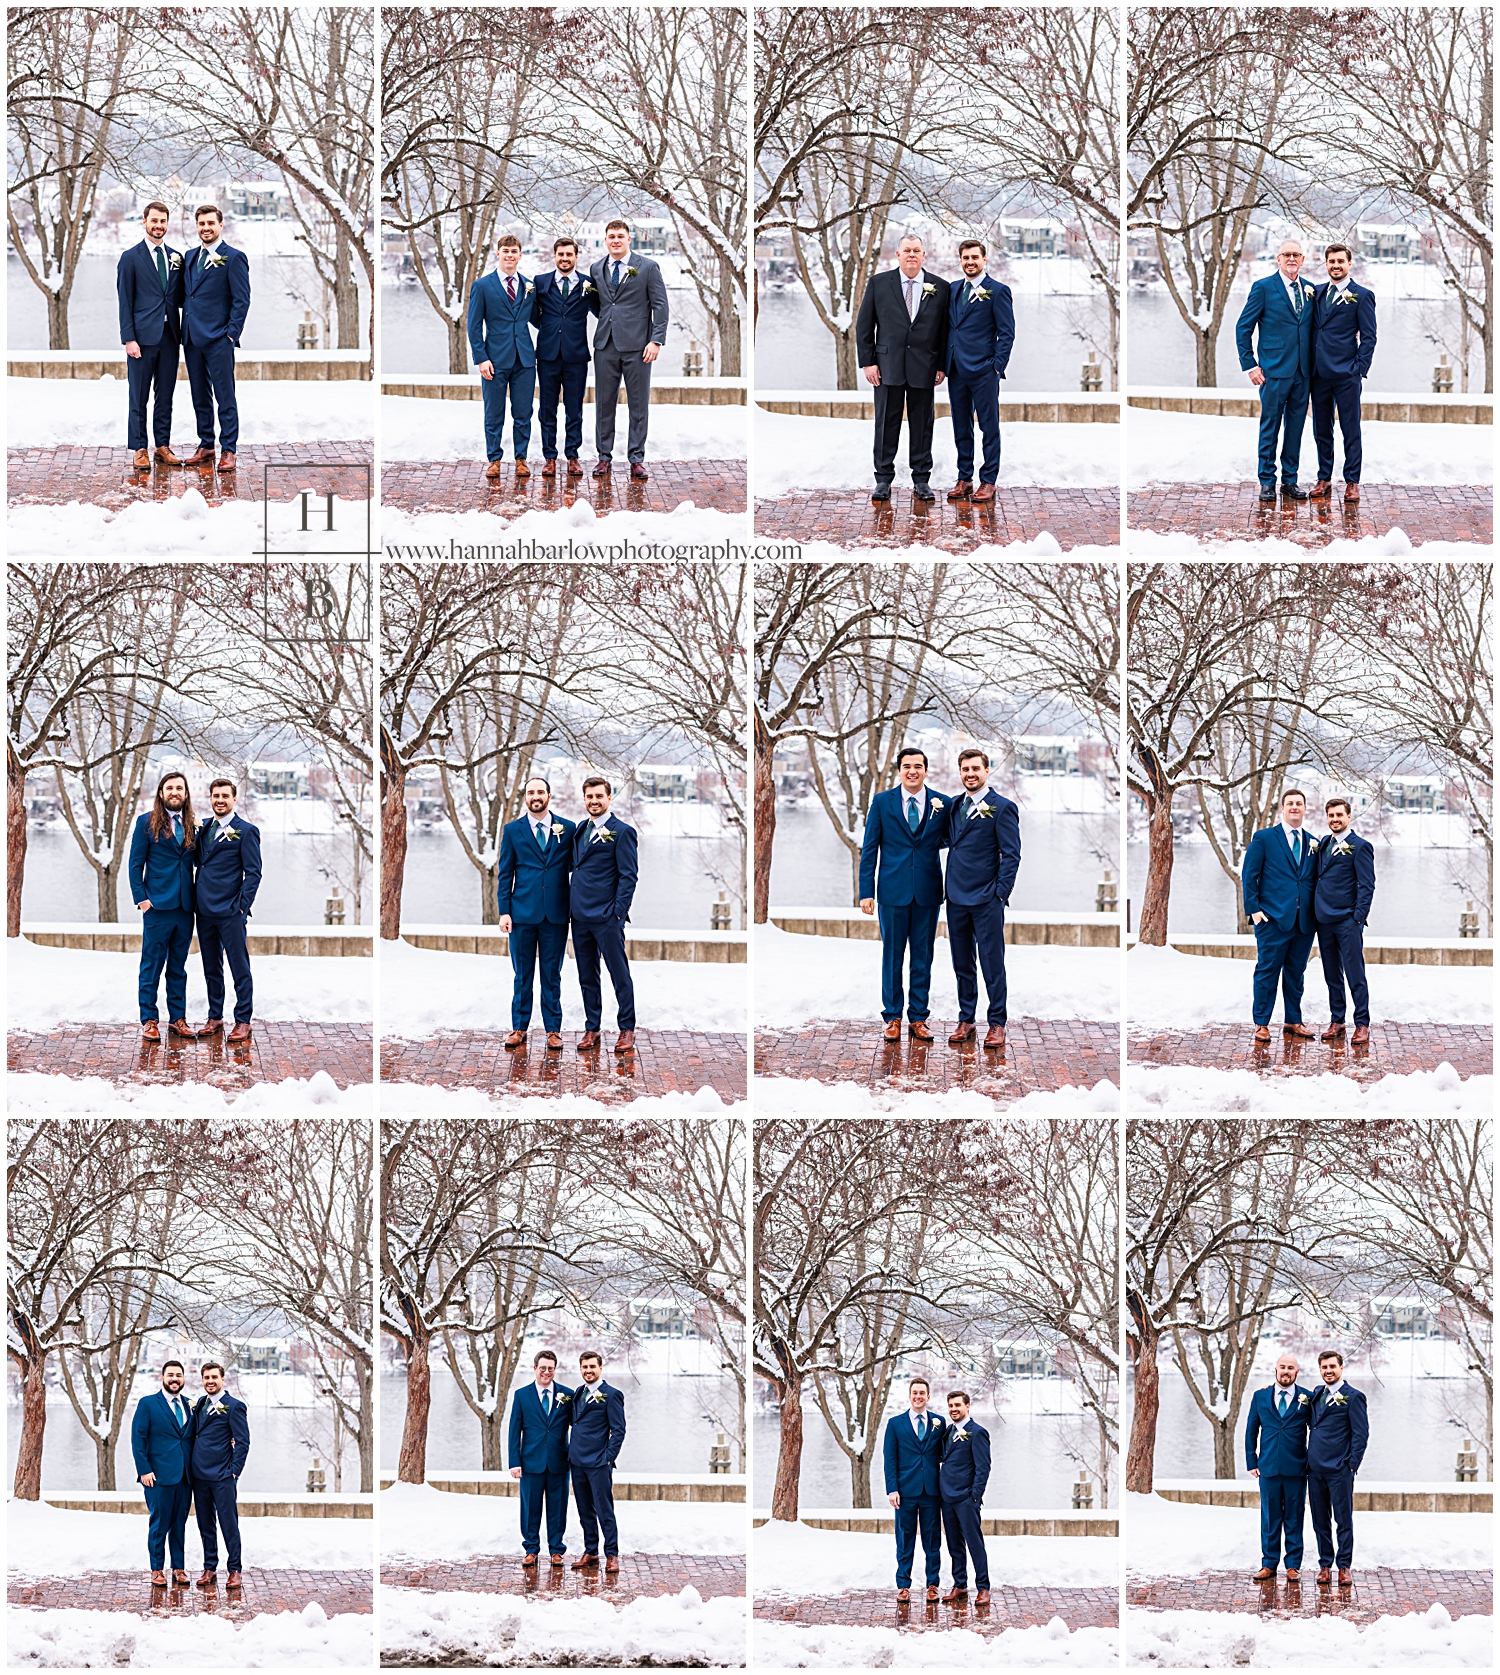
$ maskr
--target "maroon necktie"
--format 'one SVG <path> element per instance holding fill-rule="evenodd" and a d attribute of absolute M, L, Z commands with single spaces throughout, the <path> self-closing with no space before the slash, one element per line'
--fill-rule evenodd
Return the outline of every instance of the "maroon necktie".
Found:
<path fill-rule="evenodd" d="M 516 298 L 514 276 L 512 275 L 507 277 L 507 290 L 509 298 L 513 305 Z"/>

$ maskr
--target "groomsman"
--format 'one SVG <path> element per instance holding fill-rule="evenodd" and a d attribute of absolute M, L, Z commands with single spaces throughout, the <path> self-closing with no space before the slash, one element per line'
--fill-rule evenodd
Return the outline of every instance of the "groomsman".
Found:
<path fill-rule="evenodd" d="M 603 479 L 611 475 L 620 384 L 625 383 L 628 417 L 627 453 L 632 481 L 645 481 L 649 475 L 644 462 L 649 426 L 652 367 L 664 347 L 670 320 L 668 292 L 658 263 L 631 250 L 631 230 L 625 221 L 615 218 L 605 228 L 606 255 L 591 267 L 590 307 L 598 315 L 593 344 L 594 356 L 597 461 L 592 476 Z"/>
<path fill-rule="evenodd" d="M 153 1587 L 166 1587 L 165 1560 L 170 1552 L 174 1584 L 185 1587 L 189 1581 L 185 1568 L 185 1528 L 192 1497 L 190 1457 L 192 1442 L 192 1418 L 187 1400 L 182 1394 L 186 1374 L 182 1362 L 172 1359 L 162 1364 L 160 1390 L 140 1399 L 131 1422 L 132 1457 L 148 1509 L 148 1559 Z"/>
<path fill-rule="evenodd" d="M 520 1515 L 524 1554 L 522 1568 L 537 1568 L 539 1561 L 541 1516 L 545 1504 L 551 1569 L 560 1570 L 565 1562 L 568 1482 L 568 1438 L 573 1392 L 555 1382 L 557 1356 L 545 1348 L 533 1358 L 534 1380 L 516 1391 L 512 1400 L 507 1446 L 511 1477 L 519 1482 Z"/>
<path fill-rule="evenodd" d="M 180 314 L 183 300 L 183 255 L 165 244 L 170 214 L 165 204 L 154 201 L 143 211 L 144 240 L 123 252 L 117 265 L 117 292 L 121 337 L 127 356 L 128 406 L 127 446 L 133 450 L 133 466 L 138 469 L 150 468 L 147 438 L 147 404 L 154 395 L 152 432 L 157 462 L 172 467 L 183 463 L 170 447 L 171 424 L 181 336 Z"/>
<path fill-rule="evenodd" d="M 1308 500 L 1310 494 L 1297 484 L 1302 435 L 1308 412 L 1311 373 L 1315 291 L 1299 274 L 1304 258 L 1299 241 L 1288 237 L 1279 248 L 1276 273 L 1253 282 L 1236 326 L 1236 341 L 1241 367 L 1259 393 L 1260 407 L 1257 469 L 1261 502 L 1274 503 L 1277 498 L 1277 454 L 1280 447 L 1280 494 L 1290 501 Z"/>
<path fill-rule="evenodd" d="M 486 479 L 500 478 L 507 399 L 510 403 L 516 479 L 526 479 L 531 474 L 527 461 L 535 393 L 536 356 L 530 329 L 534 297 L 534 283 L 518 273 L 522 247 L 516 234 L 504 234 L 497 244 L 497 270 L 482 276 L 471 288 L 467 322 L 472 358 L 480 375 L 487 459 Z"/>
<path fill-rule="evenodd" d="M 550 783 L 536 775 L 525 786 L 526 814 L 504 826 L 498 866 L 497 900 L 500 930 L 507 935 L 513 967 L 512 1029 L 504 1044 L 508 1051 L 525 1047 L 533 1003 L 533 976 L 540 959 L 541 1009 L 548 1051 L 562 1051 L 561 972 L 567 944 L 569 912 L 569 879 L 574 823 L 550 812 Z"/>
<path fill-rule="evenodd" d="M 187 1022 L 187 961 L 193 935 L 195 897 L 193 872 L 197 829 L 187 781 L 180 773 L 166 773 L 159 782 L 151 812 L 138 816 L 132 835 L 128 867 L 132 897 L 143 916 L 138 995 L 143 1040 L 160 1041 L 158 998 L 160 980 L 165 967 L 170 1036 L 194 1040 L 198 1031 Z"/>
<path fill-rule="evenodd" d="M 887 1421 L 883 1442 L 884 1483 L 889 1502 L 895 1511 L 897 1600 L 909 1601 L 917 1535 L 919 1526 L 924 1557 L 927 1601 L 937 1601 L 942 1557 L 940 1467 L 947 1425 L 940 1416 L 929 1411 L 929 1384 L 923 1377 L 910 1380 L 908 1409 Z"/>
<path fill-rule="evenodd" d="M 975 1043 L 978 989 L 975 967 L 976 946 L 988 998 L 985 1049 L 1004 1050 L 1007 1007 L 1004 930 L 1005 912 L 1019 867 L 1021 851 L 1017 804 L 987 788 L 989 757 L 972 746 L 959 754 L 959 770 L 965 794 L 952 802 L 948 836 L 949 853 L 945 886 L 950 953 L 957 982 L 960 1020 L 948 1043 L 957 1047 Z"/>
<path fill-rule="evenodd" d="M 1283 1035 L 1310 1039 L 1315 1032 L 1301 1020 L 1302 993 L 1314 934 L 1314 891 L 1318 840 L 1302 828 L 1307 803 L 1302 792 L 1291 788 L 1282 794 L 1280 823 L 1254 833 L 1242 863 L 1243 908 L 1253 927 L 1258 948 L 1253 981 L 1254 1040 L 1270 1042 L 1269 1024 L 1280 983 L 1284 1006 Z"/>
<path fill-rule="evenodd" d="M 951 281 L 947 369 L 951 418 L 958 457 L 958 480 L 946 498 L 953 502 L 968 499 L 977 504 L 994 500 L 1001 457 L 998 382 L 1004 378 L 1015 335 L 1011 289 L 985 274 L 986 247 L 977 239 L 967 239 L 958 246 L 962 277 Z M 983 449 L 978 488 L 973 488 L 974 434 L 976 419 L 982 435 Z"/>
<path fill-rule="evenodd" d="M 1307 1442 L 1312 1393 L 1297 1384 L 1299 1366 L 1295 1357 L 1284 1353 L 1275 1364 L 1273 1385 L 1254 1392 L 1248 1410 L 1244 1438 L 1246 1469 L 1258 1481 L 1261 1516 L 1261 1566 L 1251 1579 L 1274 1582 L 1284 1549 L 1287 1581 L 1299 1582 L 1304 1543 L 1304 1510 L 1307 1486 Z"/>

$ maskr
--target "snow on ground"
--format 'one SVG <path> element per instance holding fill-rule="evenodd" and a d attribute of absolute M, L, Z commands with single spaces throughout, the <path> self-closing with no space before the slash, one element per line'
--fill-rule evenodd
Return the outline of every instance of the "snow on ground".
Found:
<path fill-rule="evenodd" d="M 881 943 L 877 940 L 808 936 L 765 925 L 755 928 L 756 1025 L 792 1029 L 815 1019 L 876 1019 L 881 1011 Z M 1014 1017 L 1108 1021 L 1119 1017 L 1119 957 L 1116 950 L 1014 945 L 1005 949 L 1009 1008 Z M 956 982 L 946 940 L 939 938 L 935 949 L 930 995 L 932 1017 L 949 1023 L 958 1017 Z"/>
<path fill-rule="evenodd" d="M 729 559 L 745 546 L 746 514 L 697 508 L 689 498 L 670 512 L 616 510 L 601 516 L 582 498 L 569 507 L 553 511 L 531 510 L 521 498 L 488 511 L 413 514 L 386 506 L 381 513 L 381 532 L 387 559 L 437 560 L 519 556 L 508 550 L 518 542 L 546 542 L 550 550 L 518 555 L 580 562 L 663 559 Z M 617 470 L 617 489 L 622 497 L 626 480 Z"/>
<path fill-rule="evenodd" d="M 1133 1064 L 1127 1067 L 1126 1109 L 1132 1111 L 1219 1111 L 1249 1113 L 1336 1111 L 1351 1115 L 1387 1113 L 1489 1111 L 1493 1108 L 1494 1077 L 1478 1074 L 1463 1080 L 1451 1064 L 1444 1063 L 1435 1070 L 1386 1075 L 1373 1085 L 1363 1086 L 1329 1071 L 1316 1076 L 1264 1077 L 1247 1070 L 1228 1071 L 1190 1067 L 1151 1068 Z"/>
<path fill-rule="evenodd" d="M 754 1078 L 755 1107 L 758 1114 L 833 1112 L 894 1112 L 904 1115 L 995 1114 L 996 1101 L 974 1090 L 952 1089 L 939 1093 L 879 1089 L 851 1081 L 828 1083 L 786 1077 Z M 1035 1091 L 1004 1107 L 1011 1113 L 1056 1115 L 1119 1112 L 1120 1091 L 1112 1081 L 1106 1080 L 1086 1089 L 1073 1087 Z"/>
<path fill-rule="evenodd" d="M 330 1619 L 315 1600 L 301 1611 L 258 1615 L 239 1625 L 207 1613 L 174 1620 L 163 1617 L 144 1618 L 132 1613 L 11 1606 L 7 1614 L 8 1665 L 12 1668 L 54 1668 L 169 1667 L 177 1669 L 299 1668 L 370 1667 L 374 1656 L 374 1616 L 367 1614 L 342 1613 Z"/>
<path fill-rule="evenodd" d="M 22 936 L 7 943 L 8 1026 L 15 1030 L 45 1032 L 65 1023 L 138 1023 L 139 954 L 39 946 Z M 374 961 L 361 957 L 257 956 L 253 960 L 256 1018 L 272 1020 L 371 1022 L 373 1013 Z M 207 998 L 201 959 L 191 954 L 187 964 L 188 1018 L 200 1022 L 207 1016 Z M 138 924 L 128 919 L 121 928 L 138 929 Z M 233 989 L 226 977 L 226 1002 Z"/>
<path fill-rule="evenodd" d="M 482 402 L 477 400 L 461 401 L 387 396 L 381 397 L 382 459 L 386 461 L 483 461 L 486 456 Z M 647 452 L 648 470 L 652 460 L 745 459 L 747 451 L 747 408 L 743 405 L 709 405 L 656 402 L 651 405 Z M 594 444 L 596 416 L 595 404 L 587 403 L 583 411 L 583 446 L 579 457 L 589 469 L 598 457 Z M 534 415 L 528 459 L 536 471 L 542 458 L 540 423 Z M 514 463 L 508 422 L 505 435 L 505 482 Z M 617 415 L 616 461 L 618 469 L 626 410 Z M 558 443 L 562 447 L 564 424 L 559 414 Z"/>
<path fill-rule="evenodd" d="M 801 1627 L 756 1619 L 752 1627 L 755 1667 L 879 1669 L 883 1668 L 929 1668 L 960 1671 L 1061 1665 L 1086 1670 L 1113 1670 L 1118 1667 L 1120 1638 L 1117 1629 L 1086 1628 L 1071 1632 L 1060 1618 L 1054 1617 L 1044 1626 L 1005 1630 L 989 1638 L 961 1629 L 902 1632 L 894 1629 L 841 1626 Z"/>
<path fill-rule="evenodd" d="M 274 1113 L 315 1109 L 367 1113 L 373 1110 L 372 1084 L 355 1084 L 342 1091 L 327 1073 L 319 1070 L 310 1080 L 293 1079 L 259 1083 L 233 1095 L 211 1084 L 190 1082 L 158 1085 L 114 1085 L 98 1077 L 75 1078 L 59 1075 L 9 1072 L 6 1081 L 7 1109 L 14 1111 L 89 1112 L 125 1111 L 166 1114 Z"/>
<path fill-rule="evenodd" d="M 236 384 L 241 441 L 245 446 L 322 440 L 347 441 L 373 438 L 374 387 L 369 381 L 249 380 Z M 7 378 L 7 445 L 12 448 L 73 447 L 124 447 L 127 442 L 128 382 L 108 375 L 96 380 Z M 193 408 L 187 383 L 179 381 L 173 397 L 173 447 L 181 456 L 189 455 L 197 445 Z"/>
<path fill-rule="evenodd" d="M 1282 1620 L 1262 1618 L 1246 1613 L 1130 1610 L 1127 1615 L 1126 1646 L 1128 1665 L 1167 1668 L 1297 1667 L 1304 1669 L 1435 1668 L 1492 1667 L 1493 1650 L 1492 1617 L 1475 1615 L 1454 1620 L 1440 1603 L 1425 1612 L 1382 1617 L 1364 1629 L 1336 1616 Z"/>
<path fill-rule="evenodd" d="M 747 1602 L 743 1597 L 704 1598 L 688 1586 L 675 1596 L 640 1597 L 618 1607 L 601 1598 L 586 1597 L 551 1601 L 467 1592 L 422 1592 L 398 1587 L 381 1590 L 380 1653 L 408 1664 L 492 1667 L 548 1666 L 615 1667 L 740 1667 L 745 1663 Z"/>
<path fill-rule="evenodd" d="M 759 497 L 775 497 L 796 491 L 823 488 L 868 491 L 873 482 L 873 425 L 869 422 L 772 413 L 757 407 L 755 415 L 756 437 L 755 494 Z M 1118 487 L 1120 477 L 1121 426 L 1107 423 L 1082 424 L 1024 422 L 1003 424 L 999 488 L 1039 485 L 1102 488 Z M 935 424 L 933 486 L 944 493 L 957 479 L 957 454 L 950 420 L 940 418 Z M 898 450 L 896 489 L 911 488 L 905 439 Z"/>
<path fill-rule="evenodd" d="M 444 1030 L 472 1029 L 509 1032 L 513 973 L 509 958 L 419 949 L 401 940 L 381 944 L 381 1028 L 384 1035 L 417 1040 Z M 640 960 L 632 965 L 638 1024 L 641 1029 L 730 1031 L 742 1034 L 746 1027 L 748 985 L 746 965 Z M 564 961 L 562 976 L 563 1030 L 582 1030 L 584 1021 L 575 961 Z M 615 1003 L 605 974 L 603 1020 L 606 1030 L 614 1029 Z"/>
<path fill-rule="evenodd" d="M 382 1532 L 382 1561 L 409 1560 L 415 1563 L 462 1562 L 477 1556 L 521 1554 L 520 1499 L 453 1493 L 432 1487 L 398 1482 L 380 1492 L 378 1503 Z M 616 1504 L 622 1547 L 632 1553 L 738 1554 L 745 1551 L 745 1512 L 743 1504 L 622 1500 Z M 568 1547 L 576 1553 L 583 1544 L 575 1505 L 569 1501 Z M 629 1481 L 622 1473 L 615 1481 Z"/>
<path fill-rule="evenodd" d="M 1169 946 L 1159 947 L 1137 943 L 1129 949 L 1126 960 L 1127 1014 L 1131 1027 L 1191 1029 L 1217 1023 L 1236 1023 L 1250 1030 L 1254 961 L 1183 953 Z M 1367 969 L 1372 1017 L 1379 1021 L 1489 1024 L 1493 1017 L 1494 974 L 1492 968 L 1368 964 Z M 1331 1016 L 1320 962 L 1307 971 L 1303 999 L 1303 1020 L 1321 1031 Z M 1279 995 L 1271 1026 L 1277 1032 L 1284 1015 Z M 1014 951 L 1007 950 L 1008 967 Z"/>
<path fill-rule="evenodd" d="M 1477 543 L 1424 540 L 1414 544 L 1405 531 L 1398 526 L 1382 536 L 1368 535 L 1357 540 L 1341 537 L 1319 544 L 1314 550 L 1288 539 L 1273 537 L 1258 539 L 1204 537 L 1183 533 L 1166 533 L 1136 528 L 1126 531 L 1130 556 L 1189 560 L 1207 554 L 1228 554 L 1241 561 L 1308 563 L 1310 554 L 1318 559 L 1369 562 L 1397 558 L 1418 558 L 1425 563 L 1446 560 L 1473 562 L 1488 550 Z"/>
<path fill-rule="evenodd" d="M 250 559 L 260 556 L 266 545 L 266 521 L 263 503 L 238 499 L 211 507 L 197 487 L 164 501 L 137 501 L 118 512 L 75 500 L 63 505 L 11 504 L 6 511 L 8 556 L 54 558 L 86 551 L 90 558 L 174 556 Z M 272 523 L 272 557 L 277 552 L 346 552 L 352 547 L 362 550 L 367 531 L 367 502 L 335 499 L 335 528 L 330 533 L 315 516 L 311 532 L 293 534 L 293 507 L 277 508 L 285 527 Z"/>
<path fill-rule="evenodd" d="M 384 1114 L 471 1113 L 522 1112 L 536 1114 L 598 1117 L 621 1114 L 621 1103 L 570 1093 L 542 1096 L 505 1093 L 503 1089 L 457 1088 L 397 1081 L 381 1083 L 379 1108 Z M 744 1100 L 725 1105 L 715 1090 L 704 1086 L 691 1093 L 675 1092 L 632 1099 L 627 1107 L 632 1118 L 661 1117 L 691 1113 L 719 1115 L 743 1114 L 746 1109 Z"/>

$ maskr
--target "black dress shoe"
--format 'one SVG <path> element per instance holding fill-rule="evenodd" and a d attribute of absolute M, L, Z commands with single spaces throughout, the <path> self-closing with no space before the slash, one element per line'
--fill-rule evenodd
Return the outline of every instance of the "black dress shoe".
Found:
<path fill-rule="evenodd" d="M 913 500 L 923 502 L 932 502 L 936 500 L 936 495 L 927 482 L 913 485 Z"/>
<path fill-rule="evenodd" d="M 891 499 L 891 485 L 887 483 L 877 483 L 871 494 L 871 502 L 885 502 Z"/>
<path fill-rule="evenodd" d="M 1277 500 L 1277 495 L 1274 488 L 1268 489 L 1263 488 L 1260 492 L 1259 497 L 1260 502 L 1265 503 L 1273 503 Z"/>
<path fill-rule="evenodd" d="M 1296 482 L 1282 484 L 1281 493 L 1284 498 L 1296 501 L 1304 501 L 1310 498 L 1309 491 L 1300 488 Z"/>

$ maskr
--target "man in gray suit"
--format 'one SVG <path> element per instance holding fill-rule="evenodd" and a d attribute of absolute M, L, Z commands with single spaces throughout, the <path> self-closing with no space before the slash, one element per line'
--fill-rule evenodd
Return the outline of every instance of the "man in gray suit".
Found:
<path fill-rule="evenodd" d="M 597 478 L 611 475 L 619 385 L 624 380 L 629 412 L 628 454 L 632 479 L 645 480 L 648 475 L 644 462 L 649 415 L 651 367 L 664 345 L 669 319 L 667 292 L 659 266 L 648 257 L 631 253 L 629 224 L 617 218 L 608 223 L 604 234 L 608 254 L 590 269 L 594 288 L 589 301 L 598 318 L 594 339 L 597 463 L 592 474 Z"/>

